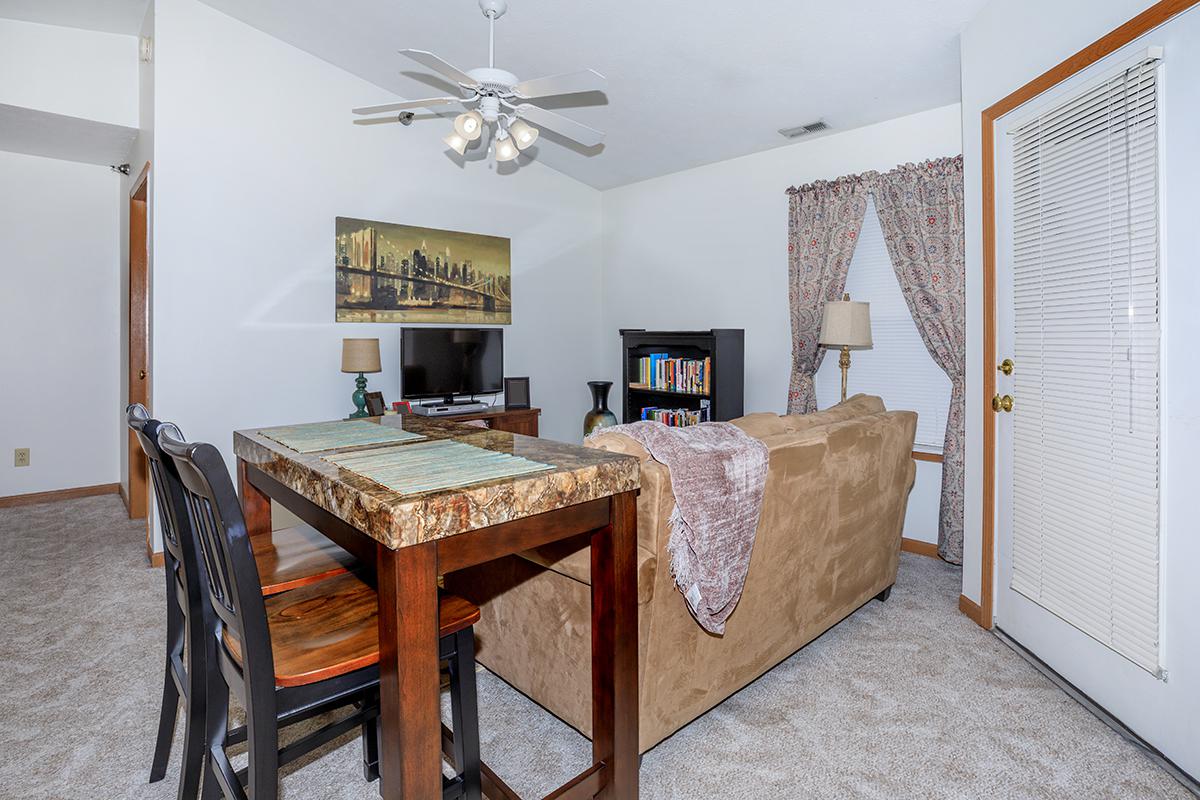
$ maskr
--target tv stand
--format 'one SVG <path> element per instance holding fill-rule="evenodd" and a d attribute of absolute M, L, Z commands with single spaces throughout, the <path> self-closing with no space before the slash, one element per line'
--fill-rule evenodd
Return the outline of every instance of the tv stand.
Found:
<path fill-rule="evenodd" d="M 535 437 L 539 436 L 539 424 L 540 408 L 534 408 L 508 409 L 503 406 L 489 406 L 484 412 L 455 415 L 449 419 L 455 422 L 482 421 L 489 428 L 495 430 Z"/>
<path fill-rule="evenodd" d="M 462 411 L 457 413 L 438 415 L 452 422 L 482 421 L 487 428 L 495 430 L 535 437 L 539 435 L 539 424 L 540 408 L 508 409 L 504 406 L 486 406 L 484 410 L 476 412 Z M 420 414 L 419 406 L 413 405 L 413 412 Z"/>

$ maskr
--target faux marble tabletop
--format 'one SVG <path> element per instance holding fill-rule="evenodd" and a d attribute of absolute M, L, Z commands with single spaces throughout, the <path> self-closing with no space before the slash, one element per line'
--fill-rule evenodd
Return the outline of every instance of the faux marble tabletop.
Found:
<path fill-rule="evenodd" d="M 507 453 L 552 466 L 551 470 L 471 484 L 464 487 L 403 495 L 322 459 L 331 454 L 407 447 L 406 443 L 371 444 L 302 454 L 260 434 L 268 428 L 237 431 L 234 435 L 235 455 L 393 550 L 637 489 L 639 485 L 639 464 L 636 458 L 591 448 L 459 424 L 448 420 L 405 414 L 368 419 L 372 422 L 423 434 L 425 441 L 450 439 L 493 451 Z"/>

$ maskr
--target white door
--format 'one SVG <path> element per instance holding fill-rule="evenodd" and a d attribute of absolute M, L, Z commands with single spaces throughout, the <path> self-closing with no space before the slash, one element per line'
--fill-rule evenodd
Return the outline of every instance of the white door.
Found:
<path fill-rule="evenodd" d="M 997 342 L 999 355 L 1012 361 L 1012 374 L 998 374 L 996 625 L 1095 701 L 1152 743 L 1171 725 L 1163 657 L 1161 538 L 1162 415 L 1160 206 L 1162 61 L 1143 44 L 1098 64 L 1000 120 L 997 130 Z"/>

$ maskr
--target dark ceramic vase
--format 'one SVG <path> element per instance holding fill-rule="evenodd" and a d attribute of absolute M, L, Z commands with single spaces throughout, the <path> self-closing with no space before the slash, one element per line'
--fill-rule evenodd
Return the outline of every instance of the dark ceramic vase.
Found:
<path fill-rule="evenodd" d="M 608 409 L 608 395 L 612 385 L 611 381 L 589 381 L 588 385 L 592 394 L 593 404 L 592 408 L 586 415 L 584 421 L 584 436 L 588 435 L 598 428 L 617 425 L 617 417 Z"/>

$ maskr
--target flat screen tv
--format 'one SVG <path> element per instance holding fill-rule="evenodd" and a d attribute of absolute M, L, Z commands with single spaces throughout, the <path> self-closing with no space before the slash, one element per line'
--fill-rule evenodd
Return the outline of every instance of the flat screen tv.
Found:
<path fill-rule="evenodd" d="M 401 391 L 405 398 L 439 398 L 449 402 L 456 396 L 500 393 L 503 387 L 503 330 L 495 328 L 445 328 L 407 327 L 401 329 Z"/>

